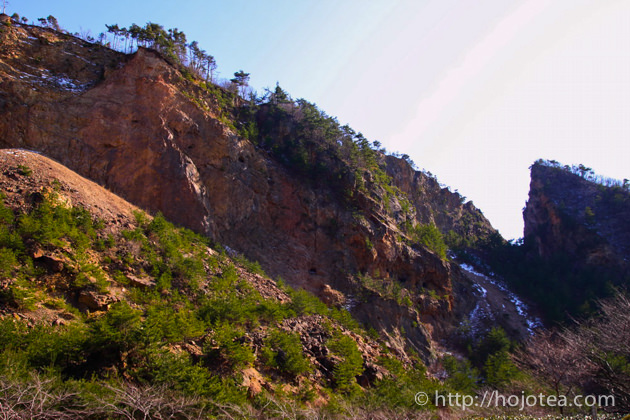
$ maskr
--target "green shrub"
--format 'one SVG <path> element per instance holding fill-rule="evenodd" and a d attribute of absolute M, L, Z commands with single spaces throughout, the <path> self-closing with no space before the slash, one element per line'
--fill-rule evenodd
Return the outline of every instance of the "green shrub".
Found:
<path fill-rule="evenodd" d="M 519 371 L 512 361 L 507 351 L 502 351 L 490 355 L 484 365 L 483 370 L 487 384 L 496 388 L 500 388 L 505 386 L 518 376 Z"/>
<path fill-rule="evenodd" d="M 468 359 L 463 359 L 459 360 L 452 356 L 448 355 L 442 359 L 443 366 L 448 375 L 447 384 L 456 390 L 461 392 L 472 393 L 476 388 L 479 377 L 479 373 L 477 369 L 473 367 Z"/>
<path fill-rule="evenodd" d="M 419 225 L 414 228 L 412 232 L 412 240 L 425 246 L 439 255 L 442 259 L 446 258 L 447 247 L 445 243 L 442 235 L 438 228 L 433 224 L 428 224 L 424 225 Z"/>
<path fill-rule="evenodd" d="M 0 297 L 19 309 L 27 311 L 34 310 L 37 304 L 40 300 L 38 296 L 38 291 L 35 285 L 32 282 L 20 277 L 13 280 L 9 285 L 9 287 L 0 293 Z"/>
<path fill-rule="evenodd" d="M 7 278 L 11 276 L 15 269 L 18 268 L 18 260 L 13 250 L 6 248 L 0 248 L 0 277 Z"/>
<path fill-rule="evenodd" d="M 278 330 L 272 330 L 266 342 L 267 348 L 264 357 L 266 364 L 290 375 L 295 376 L 301 375 L 310 371 L 312 367 L 310 362 L 304 355 L 300 335 L 296 333 L 285 332 Z"/>
<path fill-rule="evenodd" d="M 6 350 L 11 348 L 22 349 L 24 346 L 27 329 L 27 325 L 26 322 L 15 320 L 9 317 L 0 319 L 0 352 L 4 352 Z"/>
<path fill-rule="evenodd" d="M 143 324 L 143 333 L 147 341 L 152 343 L 165 341 L 166 342 L 178 342 L 197 337 L 203 335 L 205 328 L 203 322 L 197 318 L 195 312 L 189 308 L 185 307 L 177 310 L 165 302 L 161 304 L 149 306 L 146 311 L 145 320 Z"/>
<path fill-rule="evenodd" d="M 231 370 L 239 370 L 251 366 L 255 359 L 253 352 L 250 346 L 244 341 L 245 333 L 242 329 L 236 327 L 226 322 L 216 327 L 212 336 L 212 340 L 207 341 L 204 346 L 204 351 L 210 359 L 213 359 Z"/>
<path fill-rule="evenodd" d="M 280 303 L 280 302 L 273 300 L 261 299 L 255 306 L 253 309 L 255 316 L 261 321 L 271 323 L 278 322 L 284 319 L 294 317 L 296 316 L 295 312 L 289 308 L 289 305 Z"/>
<path fill-rule="evenodd" d="M 302 289 L 299 290 L 289 289 L 289 293 L 291 297 L 291 302 L 288 306 L 298 315 L 310 315 L 315 314 L 328 315 L 328 308 L 322 301 L 312 294 Z"/>
<path fill-rule="evenodd" d="M 32 173 L 32 169 L 25 165 L 20 164 L 20 165 L 17 166 L 17 170 L 20 175 L 29 177 Z"/>
<path fill-rule="evenodd" d="M 482 339 L 473 347 L 472 352 L 470 356 L 473 363 L 480 369 L 488 384 L 498 388 L 504 386 L 518 376 L 519 372 L 510 357 L 510 351 L 512 348 L 512 343 L 503 329 L 495 327 Z"/>
<path fill-rule="evenodd" d="M 239 255 L 233 260 L 237 263 L 245 268 L 248 272 L 261 275 L 266 277 L 266 274 L 260 265 L 257 261 L 252 262 L 242 255 Z"/>
<path fill-rule="evenodd" d="M 213 396 L 212 388 L 215 388 L 216 377 L 212 375 L 210 371 L 202 366 L 193 364 L 189 355 L 184 353 L 175 354 L 165 349 L 161 349 L 157 350 L 153 349 L 146 353 L 146 364 L 138 375 L 149 380 L 151 383 L 168 385 L 174 389 L 183 392 L 188 395 L 197 396 Z"/>
<path fill-rule="evenodd" d="M 140 341 L 142 323 L 140 311 L 132 308 L 127 302 L 119 302 L 112 305 L 106 314 L 94 320 L 90 325 L 90 339 L 89 343 L 93 351 L 97 351 L 103 354 L 107 354 L 115 357 L 119 353 L 130 349 L 136 346 Z"/>
<path fill-rule="evenodd" d="M 86 249 L 91 245 L 92 241 L 95 237 L 95 232 L 94 223 L 89 212 L 85 209 L 74 207 L 69 209 L 63 206 L 53 204 L 54 198 L 48 197 L 31 212 L 20 217 L 18 230 L 22 237 L 32 239 L 44 245 L 60 246 L 64 245 L 62 239 L 68 240 L 74 247 L 80 250 Z"/>
<path fill-rule="evenodd" d="M 416 361 L 413 365 L 404 365 L 397 359 L 393 357 L 381 357 L 379 360 L 379 365 L 383 366 L 390 374 L 372 384 L 360 401 L 362 406 L 377 409 L 383 409 L 381 407 L 415 409 L 431 409 L 435 408 L 432 399 L 424 406 L 420 407 L 415 402 L 415 396 L 417 392 L 421 391 L 433 396 L 437 392 L 441 392 L 446 389 L 440 382 L 427 376 L 426 368 L 423 364 Z"/>
<path fill-rule="evenodd" d="M 87 327 L 81 323 L 73 323 L 66 326 L 54 327 L 41 324 L 36 325 L 28 334 L 26 338 L 26 345 L 24 350 L 27 356 L 30 365 L 35 368 L 58 367 L 64 369 L 82 362 L 84 349 L 88 338 L 87 331 Z"/>
<path fill-rule="evenodd" d="M 328 341 L 327 345 L 334 354 L 342 359 L 334 366 L 333 370 L 334 384 L 335 388 L 345 394 L 355 394 L 359 389 L 356 379 L 363 371 L 363 359 L 355 341 L 350 337 L 342 334 L 338 334 Z"/>

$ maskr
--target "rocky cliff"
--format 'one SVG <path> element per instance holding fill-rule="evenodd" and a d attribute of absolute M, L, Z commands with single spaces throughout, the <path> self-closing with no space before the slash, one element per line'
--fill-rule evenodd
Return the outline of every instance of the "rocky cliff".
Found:
<path fill-rule="evenodd" d="M 628 264 L 630 256 L 630 193 L 626 185 L 620 182 L 598 178 L 584 166 L 574 167 L 562 166 L 557 163 L 539 160 L 531 168 L 531 183 L 529 197 L 524 213 L 525 229 L 524 243 L 519 246 L 510 246 L 497 255 L 498 270 L 506 272 L 516 290 L 537 302 L 549 321 L 563 321 L 571 317 L 591 315 L 596 307 L 595 300 L 614 295 L 617 290 L 626 288 L 630 283 Z"/>
<path fill-rule="evenodd" d="M 129 56 L 48 29 L 16 24 L 2 27 L 0 38 L 0 145 L 40 151 L 151 213 L 162 212 L 169 220 L 202 233 L 231 249 L 261 263 L 269 274 L 322 295 L 339 290 L 345 295 L 335 303 L 349 308 L 359 319 L 394 337 L 403 329 L 411 345 L 427 356 L 430 352 L 432 330 L 435 336 L 446 335 L 458 315 L 472 310 L 470 285 L 458 268 L 410 237 L 407 227 L 433 222 L 445 233 L 451 232 L 473 241 L 495 231 L 471 202 L 464 204 L 460 196 L 439 187 L 438 182 L 412 169 L 405 161 L 377 153 L 375 169 L 347 169 L 350 158 L 339 158 L 336 168 L 342 168 L 336 181 L 319 174 L 306 183 L 304 174 L 296 176 L 295 165 L 265 146 L 263 141 L 294 141 L 297 129 L 304 121 L 304 107 L 285 103 L 284 125 L 266 131 L 267 137 L 239 135 L 240 115 L 251 107 L 231 92 L 195 80 L 151 50 L 141 49 Z M 252 118 L 261 134 L 270 120 L 262 106 Z M 305 156 L 317 152 L 306 148 Z"/>
<path fill-rule="evenodd" d="M 525 225 L 524 234 L 525 240 L 531 243 L 540 257 L 547 259 L 559 254 L 567 254 L 573 256 L 572 261 L 578 261 L 580 265 L 598 265 L 624 269 L 630 253 L 630 192 L 623 186 L 606 186 L 571 171 L 570 169 L 543 162 L 536 162 L 531 169 L 531 182 L 528 202 L 523 214 Z"/>
<path fill-rule="evenodd" d="M 391 156 L 386 156 L 386 171 L 392 178 L 394 183 L 408 198 L 413 205 L 416 219 L 421 223 L 433 223 L 443 232 L 450 241 L 449 245 L 473 248 L 497 232 L 479 209 L 475 207 L 471 201 L 466 202 L 464 197 L 457 193 L 452 192 L 446 187 L 441 186 L 436 178 L 423 172 L 414 170 L 405 160 Z"/>
<path fill-rule="evenodd" d="M 194 388 L 197 398 L 234 401 L 244 397 L 262 396 L 263 391 L 287 400 L 300 399 L 305 389 L 310 390 L 309 405 L 324 405 L 330 398 L 324 389 L 342 386 L 338 365 L 353 356 L 354 369 L 346 379 L 348 391 L 372 388 L 377 380 L 392 378 L 392 366 L 400 365 L 413 372 L 418 361 L 394 343 L 369 337 L 348 314 L 329 307 L 310 294 L 279 286 L 249 262 L 234 259 L 209 247 L 205 238 L 171 225 L 162 217 L 153 218 L 121 198 L 50 159 L 36 153 L 15 149 L 2 149 L 0 153 L 0 328 L 3 332 L 0 349 L 3 359 L 8 354 L 23 354 L 23 367 L 33 368 L 29 381 L 39 378 L 37 369 L 54 367 L 59 372 L 58 381 L 81 379 L 120 395 L 128 391 L 110 382 L 106 387 L 99 380 L 114 375 L 148 389 L 166 381 L 174 393 L 166 398 L 177 398 Z M 72 402 L 64 401 L 60 408 L 83 418 L 119 417 L 77 410 L 76 399 L 86 390 L 76 392 Z M 7 400 L 23 396 L 3 375 L 2 413 L 7 412 Z M 123 402 L 114 398 L 107 405 L 99 401 L 77 403 L 92 410 L 113 410 Z M 19 402 L 9 406 L 12 414 L 29 409 Z M 176 375 L 160 375 L 160 364 Z M 103 326 L 112 321 L 113 331 Z M 121 345 L 119 333 L 126 335 Z M 41 418 L 58 417 L 52 413 Z"/>

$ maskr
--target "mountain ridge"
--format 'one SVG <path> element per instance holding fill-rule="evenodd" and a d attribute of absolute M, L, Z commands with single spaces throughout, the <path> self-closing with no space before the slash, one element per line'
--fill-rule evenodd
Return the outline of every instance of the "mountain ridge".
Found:
<path fill-rule="evenodd" d="M 445 337 L 453 327 L 454 311 L 466 311 L 470 304 L 465 297 L 453 296 L 453 282 L 467 283 L 459 271 L 423 245 L 410 243 L 404 229 L 423 223 L 436 223 L 446 233 L 459 230 L 465 238 L 469 231 L 457 227 L 460 214 L 471 214 L 481 230 L 470 232 L 487 236 L 495 231 L 471 205 L 464 206 L 459 195 L 447 191 L 424 175 L 413 171 L 405 161 L 385 157 L 365 146 L 354 146 L 365 140 L 351 133 L 349 150 L 356 150 L 360 159 L 376 159 L 373 167 L 342 175 L 367 186 L 350 192 L 350 204 L 325 184 L 310 190 L 291 174 L 295 166 L 280 163 L 257 145 L 238 135 L 232 109 L 247 106 L 236 94 L 190 81 L 156 52 L 142 48 L 129 56 L 46 29 L 16 25 L 4 33 L 1 91 L 3 120 L 0 124 L 3 147 L 23 147 L 43 152 L 150 212 L 162 212 L 169 220 L 203 233 L 261 263 L 270 274 L 319 294 L 328 286 L 353 296 L 363 295 L 370 277 L 397 292 L 383 296 L 383 290 L 368 291 L 370 305 L 358 304 L 353 310 L 363 321 L 388 329 L 403 327 L 417 351 L 429 355 L 431 334 L 420 326 L 424 322 Z M 313 106 L 300 101 L 296 104 L 286 104 L 282 115 L 289 131 L 271 137 L 272 141 L 295 141 L 301 133 L 292 131 L 309 123 L 304 114 L 325 122 Z M 392 174 L 402 173 L 401 186 L 417 190 L 414 199 L 424 210 L 412 215 L 395 185 L 379 167 L 382 159 Z M 449 203 L 447 212 L 431 208 L 434 195 Z M 374 305 L 382 305 L 386 321 L 375 318 Z M 329 168 L 347 168 L 343 157 L 331 163 Z M 58 82 L 72 79 L 79 90 Z M 415 309 L 399 303 L 408 298 Z"/>
<path fill-rule="evenodd" d="M 287 416 L 288 406 L 294 416 L 348 416 L 378 418 L 460 416 L 431 399 L 428 413 L 417 405 L 417 391 L 480 393 L 481 387 L 535 394 L 549 390 L 532 379 L 540 373 L 518 368 L 544 365 L 534 358 L 541 339 L 549 349 L 571 336 L 565 330 L 555 342 L 552 333 L 539 332 L 538 308 L 543 310 L 549 325 L 577 308 L 587 313 L 593 298 L 614 291 L 609 285 L 622 285 L 630 229 L 626 231 L 627 185 L 592 185 L 583 166 L 572 171 L 541 161 L 533 165 L 529 200 L 524 212 L 526 238 L 521 242 L 506 242 L 472 203 L 441 185 L 434 176 L 415 170 L 409 159 L 393 156 L 304 99 L 294 100 L 278 86 L 263 97 L 247 96 L 242 73 L 223 88 L 197 77 L 161 45 L 124 54 L 52 29 L 20 24 L 4 17 L 0 21 L 0 183 L 3 193 L 0 220 L 0 358 L 20 373 L 0 380 L 2 389 L 19 389 L 34 378 L 52 391 L 48 378 L 73 389 L 75 379 L 104 388 L 106 397 L 81 389 L 75 406 L 52 405 L 63 414 L 89 407 L 82 417 L 112 417 L 136 406 L 125 399 L 142 392 L 150 403 L 169 400 L 180 406 L 150 407 L 158 418 L 174 408 L 198 418 L 202 411 L 261 418 Z M 610 345 L 621 370 L 614 377 L 624 383 L 624 355 Z M 521 300 L 509 286 L 531 298 Z M 593 390 L 588 383 L 578 383 L 580 390 Z M 497 414 L 480 408 L 474 414 Z M 511 339 L 521 340 L 524 354 Z M 146 30 L 164 28 L 149 23 Z"/>

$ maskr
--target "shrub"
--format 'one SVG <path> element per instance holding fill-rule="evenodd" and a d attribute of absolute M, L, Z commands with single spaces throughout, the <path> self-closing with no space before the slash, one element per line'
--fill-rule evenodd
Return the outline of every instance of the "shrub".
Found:
<path fill-rule="evenodd" d="M 505 386 L 518 375 L 519 371 L 512 361 L 508 352 L 506 351 L 502 351 L 490 355 L 484 364 L 483 371 L 488 385 L 498 388 Z"/>
<path fill-rule="evenodd" d="M 12 273 L 18 266 L 18 260 L 13 250 L 6 248 L 0 248 L 0 276 L 5 278 L 10 277 Z"/>
<path fill-rule="evenodd" d="M 477 369 L 473 367 L 468 359 L 459 360 L 448 354 L 442 361 L 444 368 L 448 375 L 447 384 L 456 390 L 469 393 L 473 392 L 476 387 L 477 382 L 479 378 L 479 373 Z"/>
<path fill-rule="evenodd" d="M 89 343 L 92 350 L 110 356 L 115 356 L 121 352 L 131 349 L 139 343 L 142 324 L 141 317 L 141 312 L 132 308 L 127 302 L 119 302 L 112 305 L 107 313 L 99 318 L 95 319 L 90 326 L 90 338 Z"/>
<path fill-rule="evenodd" d="M 308 292 L 302 289 L 299 290 L 289 289 L 289 293 L 292 300 L 289 306 L 297 315 L 310 315 L 315 314 L 328 315 L 328 308 L 320 299 Z"/>
<path fill-rule="evenodd" d="M 170 342 L 178 342 L 203 335 L 204 331 L 204 323 L 198 319 L 193 311 L 189 308 L 175 309 L 166 302 L 161 304 L 149 306 L 146 312 L 146 318 L 143 324 L 143 332 L 148 342 L 159 342 L 163 341 Z"/>
<path fill-rule="evenodd" d="M 226 322 L 215 328 L 212 340 L 207 340 L 204 346 L 204 351 L 209 358 L 221 362 L 228 368 L 232 370 L 239 370 L 249 366 L 254 362 L 255 358 L 252 349 L 243 339 L 245 335 L 244 331 Z"/>
<path fill-rule="evenodd" d="M 209 370 L 199 365 L 193 364 L 189 355 L 184 353 L 175 354 L 165 349 L 147 351 L 147 361 L 142 372 L 146 378 L 149 378 L 152 383 L 162 385 L 167 385 L 176 390 L 181 391 L 188 395 L 199 396 L 208 396 L 213 388 L 213 383 L 215 379 Z"/>
<path fill-rule="evenodd" d="M 32 169 L 25 165 L 20 164 L 20 165 L 17 166 L 17 170 L 20 175 L 29 177 L 32 173 Z"/>
<path fill-rule="evenodd" d="M 64 369 L 73 365 L 77 365 L 83 361 L 83 352 L 88 337 L 86 333 L 87 329 L 85 325 L 81 323 L 73 323 L 67 326 L 55 327 L 41 324 L 37 325 L 30 331 L 26 337 L 26 344 L 24 350 L 26 354 L 30 365 L 37 368 L 56 367 Z"/>
<path fill-rule="evenodd" d="M 265 361 L 271 367 L 277 368 L 281 371 L 293 376 L 297 376 L 309 372 L 312 367 L 309 360 L 304 356 L 302 344 L 299 334 L 273 330 L 267 340 L 267 350 L 264 355 Z"/>
<path fill-rule="evenodd" d="M 439 255 L 442 259 L 446 258 L 447 247 L 445 243 L 442 235 L 438 228 L 433 224 L 428 224 L 424 225 L 419 225 L 414 228 L 412 232 L 412 240 L 425 246 Z"/>
<path fill-rule="evenodd" d="M 350 337 L 342 334 L 338 334 L 328 341 L 327 345 L 333 353 L 342 359 L 333 368 L 334 385 L 336 389 L 340 390 L 343 394 L 355 394 L 359 389 L 356 379 L 363 371 L 363 359 L 355 341 Z"/>

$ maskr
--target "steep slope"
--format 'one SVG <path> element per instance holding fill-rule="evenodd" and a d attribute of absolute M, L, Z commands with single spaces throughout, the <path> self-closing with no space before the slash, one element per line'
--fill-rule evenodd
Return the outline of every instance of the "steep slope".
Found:
<path fill-rule="evenodd" d="M 0 155 L 0 378 L 3 388 L 1 413 L 21 413 L 24 417 L 51 414 L 85 418 L 122 418 L 126 412 L 148 410 L 157 418 L 170 410 L 209 415 L 216 410 L 216 404 L 236 404 L 245 405 L 248 397 L 259 410 L 261 419 L 274 415 L 269 403 L 306 403 L 308 407 L 321 407 L 330 402 L 366 392 L 383 399 L 388 388 L 409 378 L 426 386 L 441 386 L 437 381 L 427 379 L 420 361 L 378 339 L 370 338 L 346 312 L 328 307 L 311 295 L 281 287 L 259 272 L 257 266 L 242 259 L 234 260 L 211 249 L 202 237 L 170 225 L 160 215 L 153 218 L 103 188 L 43 156 L 21 150 L 1 150 Z M 20 390 L 22 377 L 27 382 L 36 383 L 49 398 L 33 409 L 12 398 L 38 398 Z M 63 399 L 56 386 L 73 390 L 72 399 Z M 407 393 L 405 407 L 413 407 L 413 394 Z M 141 404 L 132 398 L 139 393 L 147 400 Z M 77 379 L 90 386 L 78 386 Z"/>
<path fill-rule="evenodd" d="M 132 55 L 124 55 L 52 30 L 16 24 L 0 33 L 0 142 L 3 147 L 17 147 L 40 151 L 150 212 L 162 212 L 166 218 L 203 234 L 258 262 L 273 276 L 323 295 L 336 288 L 347 296 L 337 303 L 346 305 L 361 320 L 395 339 L 403 329 L 410 345 L 427 357 L 431 354 L 431 337 L 446 337 L 460 314 L 469 313 L 474 307 L 470 283 L 456 267 L 411 237 L 409 228 L 432 221 L 445 233 L 452 231 L 469 242 L 495 231 L 471 203 L 462 204 L 460 196 L 440 189 L 436 181 L 412 170 L 408 163 L 375 153 L 377 165 L 372 169 L 362 166 L 352 169 L 343 157 L 337 160 L 341 182 L 317 175 L 311 183 L 296 174 L 295 162 L 284 160 L 259 140 L 287 141 L 290 149 L 296 142 L 294 127 L 302 127 L 311 109 L 303 102 L 282 104 L 285 125 L 275 125 L 269 137 L 252 142 L 236 133 L 242 123 L 235 117 L 252 108 L 235 94 L 190 79 L 156 53 L 142 48 Z M 260 133 L 272 121 L 261 107 L 254 119 Z M 313 148 L 304 151 L 305 155 L 319 156 Z M 361 156 L 375 154 L 364 147 Z M 383 178 L 381 166 L 392 178 Z M 339 185 L 350 194 L 340 193 Z"/>
<path fill-rule="evenodd" d="M 386 156 L 386 171 L 392 178 L 394 184 L 408 197 L 415 211 L 415 218 L 421 223 L 433 223 L 443 232 L 450 246 L 466 249 L 478 248 L 479 244 L 498 234 L 479 209 L 475 207 L 471 201 L 466 202 L 460 194 L 451 192 L 447 187 L 441 187 L 437 179 L 420 171 L 416 171 L 403 159 L 392 156 Z"/>
<path fill-rule="evenodd" d="M 630 283 L 628 264 L 630 256 L 630 193 L 624 183 L 607 180 L 603 183 L 584 167 L 563 167 L 557 163 L 539 160 L 531 168 L 531 182 L 529 199 L 523 213 L 525 224 L 525 235 L 523 243 L 507 244 L 494 244 L 490 252 L 493 270 L 507 278 L 510 285 L 517 291 L 528 297 L 541 308 L 548 322 L 566 321 L 573 317 L 593 315 L 596 308 L 596 300 L 616 294 L 618 290 L 626 289 Z"/>
<path fill-rule="evenodd" d="M 630 191 L 622 186 L 604 186 L 560 166 L 538 161 L 531 167 L 531 182 L 528 202 L 523 214 L 525 225 L 525 240 L 533 242 L 535 250 L 541 257 L 546 259 L 560 253 L 567 253 L 575 257 L 574 260 L 586 265 L 599 265 L 619 268 L 623 270 L 630 255 Z"/>

